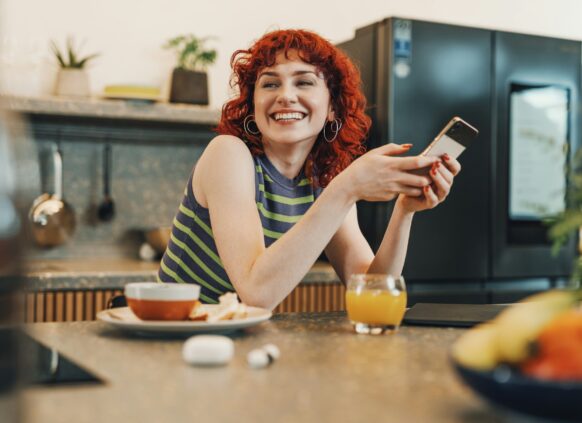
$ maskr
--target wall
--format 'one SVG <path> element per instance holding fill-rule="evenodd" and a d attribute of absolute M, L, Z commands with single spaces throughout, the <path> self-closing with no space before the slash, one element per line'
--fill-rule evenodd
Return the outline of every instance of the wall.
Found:
<path fill-rule="evenodd" d="M 258 0 L 205 2 L 188 0 L 49 0 L 0 0 L 0 91 L 33 96 L 51 93 L 56 68 L 47 43 L 52 39 L 62 43 L 69 34 L 84 42 L 84 53 L 101 52 L 100 56 L 89 69 L 94 93 L 98 95 L 106 84 L 127 83 L 152 84 L 167 88 L 174 59 L 172 53 L 160 48 L 165 40 L 178 34 L 192 32 L 200 36 L 216 36 L 211 45 L 219 50 L 218 62 L 209 69 L 211 106 L 218 108 L 228 97 L 229 57 L 234 50 L 244 47 L 267 31 L 278 28 L 299 27 L 315 30 L 335 43 L 352 38 L 355 29 L 388 16 L 397 16 L 582 40 L 582 2 L 578 0 L 496 0 L 472 2 L 458 0 L 422 1 L 371 0 L 362 2 L 352 0 L 316 1 L 299 0 L 286 4 Z M 64 247 L 35 253 L 38 257 L 51 258 L 93 256 L 134 256 L 139 242 L 139 230 L 154 226 L 170 224 L 189 173 L 204 146 L 114 145 L 113 197 L 117 205 L 118 215 L 112 223 L 95 224 L 92 219 L 95 206 L 101 199 L 101 144 L 63 143 L 66 196 L 78 213 L 79 227 L 74 239 Z M 38 140 L 42 158 L 50 140 Z"/>
<path fill-rule="evenodd" d="M 69 242 L 56 248 L 44 249 L 37 248 L 30 251 L 30 257 L 47 259 L 117 257 L 137 258 L 139 247 L 144 240 L 144 231 L 159 226 L 171 226 L 191 171 L 203 150 L 203 146 L 195 143 L 188 145 L 175 145 L 160 143 L 156 145 L 140 144 L 130 144 L 112 141 L 111 196 L 115 204 L 116 216 L 109 222 L 100 222 L 97 218 L 97 208 L 103 200 L 103 143 L 85 142 L 80 139 L 73 142 L 61 142 L 63 161 L 63 177 L 64 197 L 74 210 L 77 222 L 75 233 Z M 56 139 L 37 139 L 42 175 L 42 192 L 51 192 L 54 185 L 51 152 Z"/>
<path fill-rule="evenodd" d="M 62 43 L 68 34 L 86 42 L 83 51 L 87 53 L 100 52 L 101 56 L 91 66 L 92 91 L 98 95 L 106 84 L 127 83 L 153 84 L 167 89 L 169 75 L 174 61 L 172 53 L 161 48 L 165 40 L 178 34 L 192 32 L 199 36 L 216 36 L 212 44 L 219 52 L 218 62 L 209 69 L 211 106 L 218 107 L 228 98 L 229 57 L 234 50 L 248 46 L 250 42 L 269 30 L 278 28 L 299 27 L 315 30 L 335 43 L 352 37 L 354 29 L 389 16 L 397 16 L 574 39 L 582 39 L 582 2 L 578 0 L 494 0 L 484 1 L 448 0 L 433 1 L 425 0 L 372 0 L 360 2 L 352 0 L 317 1 L 302 0 L 286 3 L 255 0 L 220 0 L 214 1 L 168 0 L 0 0 L 0 68 L 4 71 L 0 79 L 0 91 L 28 95 L 44 94 L 51 92 L 55 68 L 48 51 L 48 41 L 53 39 Z"/>

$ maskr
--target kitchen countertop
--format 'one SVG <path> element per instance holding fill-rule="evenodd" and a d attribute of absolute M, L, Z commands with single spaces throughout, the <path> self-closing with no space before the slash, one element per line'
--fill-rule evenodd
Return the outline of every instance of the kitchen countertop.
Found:
<path fill-rule="evenodd" d="M 116 258 L 118 259 L 62 260 L 36 260 L 28 262 L 25 267 L 24 282 L 25 289 L 31 291 L 51 291 L 71 289 L 122 289 L 128 282 L 149 281 L 155 281 L 159 262 L 149 262 L 132 259 Z M 339 279 L 329 263 L 323 262 L 317 262 L 303 279 L 301 283 L 340 283 Z"/>
<path fill-rule="evenodd" d="M 225 367 L 207 368 L 191 367 L 181 360 L 182 339 L 160 340 L 127 336 L 99 322 L 39 323 L 26 326 L 34 338 L 57 350 L 106 381 L 103 385 L 78 387 L 68 386 L 27 388 L 23 395 L 26 422 L 122 422 L 137 421 L 160 422 L 307 422 L 500 422 L 494 411 L 458 381 L 448 361 L 448 348 L 464 330 L 448 328 L 403 327 L 395 334 L 377 336 L 355 335 L 344 313 L 295 313 L 277 315 L 268 322 L 233 335 L 235 350 L 234 360 Z M 244 359 L 249 351 L 267 343 L 275 343 L 282 351 L 279 360 L 266 369 L 251 370 Z"/>
<path fill-rule="evenodd" d="M 96 98 L 64 98 L 52 96 L 33 98 L 10 96 L 1 96 L 0 101 L 3 107 L 12 111 L 27 114 L 56 115 L 138 120 L 190 123 L 205 125 L 217 125 L 220 115 L 220 110 L 202 106 L 159 102 L 155 103 L 144 103 L 121 100 L 111 100 Z"/>

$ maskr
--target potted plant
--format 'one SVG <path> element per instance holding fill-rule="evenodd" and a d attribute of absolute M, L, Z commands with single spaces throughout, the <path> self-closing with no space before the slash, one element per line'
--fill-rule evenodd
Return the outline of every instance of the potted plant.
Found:
<path fill-rule="evenodd" d="M 52 51 L 59 64 L 59 70 L 57 77 L 55 88 L 55 94 L 61 96 L 88 97 L 90 93 L 88 74 L 86 72 L 85 67 L 89 61 L 98 56 L 98 54 L 93 54 L 81 57 L 77 48 L 73 44 L 73 39 L 71 37 L 67 38 L 66 49 L 62 52 L 53 40 L 51 44 Z"/>
<path fill-rule="evenodd" d="M 566 172 L 568 185 L 567 206 L 565 210 L 557 215 L 547 219 L 545 223 L 549 226 L 549 236 L 553 241 L 553 253 L 557 254 L 560 248 L 573 236 L 578 238 L 578 250 L 579 254 L 574 263 L 570 283 L 571 287 L 580 288 L 582 284 L 582 148 L 575 153 L 572 164 L 568 168 Z"/>
<path fill-rule="evenodd" d="M 205 49 L 205 44 L 209 38 L 200 39 L 192 34 L 187 34 L 178 36 L 169 40 L 163 47 L 167 49 L 175 50 L 177 54 L 177 64 L 173 71 L 170 93 L 170 102 L 179 103 L 185 103 L 203 105 L 208 105 L 208 86 L 207 75 L 205 71 L 206 67 L 215 62 L 217 53 L 215 49 Z"/>

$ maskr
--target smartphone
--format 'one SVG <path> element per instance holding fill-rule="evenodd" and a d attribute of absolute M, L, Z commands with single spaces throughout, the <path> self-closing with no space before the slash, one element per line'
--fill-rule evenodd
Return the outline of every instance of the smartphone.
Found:
<path fill-rule="evenodd" d="M 429 145 L 421 154 L 427 156 L 435 156 L 439 157 L 446 153 L 453 158 L 458 158 L 471 142 L 478 135 L 479 131 L 471 125 L 455 115 L 447 124 Z"/>

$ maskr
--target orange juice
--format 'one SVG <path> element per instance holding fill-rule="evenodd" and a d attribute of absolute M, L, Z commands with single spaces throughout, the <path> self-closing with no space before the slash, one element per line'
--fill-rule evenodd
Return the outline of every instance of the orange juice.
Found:
<path fill-rule="evenodd" d="M 348 290 L 346 293 L 346 305 L 348 317 L 351 321 L 361 323 L 394 326 L 399 326 L 403 317 L 406 308 L 407 298 L 406 291 L 398 291 L 398 292 L 382 290 L 361 290 L 363 291 Z"/>

